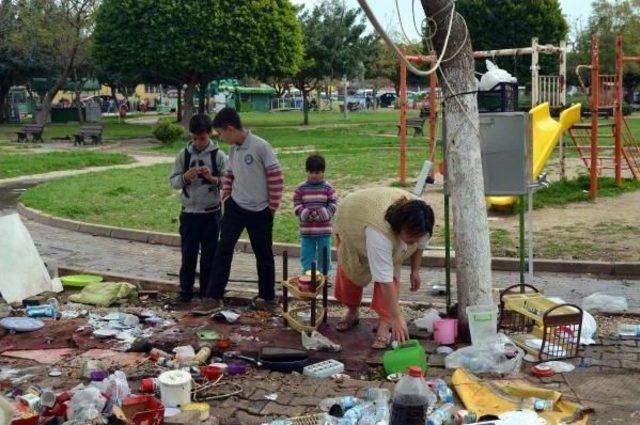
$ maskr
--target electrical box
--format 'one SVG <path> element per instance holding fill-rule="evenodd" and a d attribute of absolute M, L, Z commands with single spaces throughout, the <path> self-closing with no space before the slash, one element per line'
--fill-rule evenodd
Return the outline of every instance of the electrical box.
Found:
<path fill-rule="evenodd" d="M 481 142 L 481 157 L 482 161 L 485 196 L 510 196 L 527 195 L 528 187 L 531 183 L 532 163 L 532 133 L 529 114 L 524 112 L 495 112 L 479 114 Z M 444 187 L 445 194 L 450 194 L 446 174 Z M 446 128 L 442 139 L 447 140 Z M 442 150 L 445 159 L 447 155 L 446 149 Z M 447 141 L 442 146 L 445 148 Z"/>
<path fill-rule="evenodd" d="M 532 133 L 529 114 L 524 112 L 506 112 L 502 113 L 484 113 L 479 115 L 481 139 L 481 151 L 485 192 L 486 195 L 526 195 L 531 181 L 532 160 L 531 149 L 532 145 L 531 138 Z"/>

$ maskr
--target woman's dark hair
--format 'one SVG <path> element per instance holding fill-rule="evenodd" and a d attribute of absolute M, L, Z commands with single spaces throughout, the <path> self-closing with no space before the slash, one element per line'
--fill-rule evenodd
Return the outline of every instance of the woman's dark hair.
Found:
<path fill-rule="evenodd" d="M 219 111 L 214 118 L 213 123 L 213 128 L 226 128 L 230 126 L 242 131 L 243 127 L 238 112 L 234 109 L 230 107 L 225 107 Z"/>
<path fill-rule="evenodd" d="M 385 219 L 390 225 L 393 232 L 397 234 L 404 230 L 411 235 L 416 236 L 432 235 L 435 219 L 433 209 L 425 202 L 421 200 L 412 200 L 402 197 L 389 207 L 385 214 Z"/>
<path fill-rule="evenodd" d="M 308 157 L 305 164 L 306 171 L 311 172 L 324 172 L 326 167 L 325 160 L 321 155 L 317 154 L 313 154 Z"/>
<path fill-rule="evenodd" d="M 194 114 L 190 120 L 189 125 L 189 129 L 190 133 L 195 134 L 206 133 L 210 133 L 212 129 L 212 121 L 208 114 Z"/>

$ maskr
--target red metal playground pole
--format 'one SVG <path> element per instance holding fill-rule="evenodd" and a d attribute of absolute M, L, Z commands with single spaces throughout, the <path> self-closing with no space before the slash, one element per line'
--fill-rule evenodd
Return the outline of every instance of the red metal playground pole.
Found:
<path fill-rule="evenodd" d="M 623 88 L 623 79 L 624 57 L 622 42 L 622 36 L 618 36 L 616 46 L 615 90 L 614 111 L 614 127 L 615 149 L 615 157 L 614 161 L 615 167 L 615 180 L 616 186 L 621 186 L 622 148 L 622 124 Z"/>

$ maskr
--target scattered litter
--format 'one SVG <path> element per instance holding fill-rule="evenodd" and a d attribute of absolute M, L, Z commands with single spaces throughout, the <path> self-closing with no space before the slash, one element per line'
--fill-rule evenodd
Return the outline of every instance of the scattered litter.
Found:
<path fill-rule="evenodd" d="M 114 283 L 108 282 L 101 282 L 97 283 L 92 283 L 84 287 L 80 293 L 71 295 L 69 301 L 85 304 L 107 307 L 119 300 L 129 298 L 137 297 L 137 288 L 135 285 L 125 282 Z"/>
<path fill-rule="evenodd" d="M 98 275 L 91 275 L 81 274 L 79 275 L 67 275 L 60 278 L 61 281 L 64 287 L 65 286 L 79 288 L 85 287 L 92 283 L 98 283 L 103 281 L 103 277 Z"/>
<path fill-rule="evenodd" d="M 628 307 L 627 301 L 624 296 L 614 296 L 601 293 L 595 293 L 584 298 L 582 304 L 583 309 L 590 311 L 597 310 L 601 312 L 616 313 L 627 311 Z"/>
<path fill-rule="evenodd" d="M 49 371 L 48 375 L 51 377 L 58 377 L 62 376 L 62 371 L 61 371 L 57 369 L 53 369 Z"/>
<path fill-rule="evenodd" d="M 640 324 L 621 324 L 618 331 L 619 336 L 625 338 L 640 338 Z"/>
<path fill-rule="evenodd" d="M 218 340 L 220 337 L 219 333 L 213 330 L 199 330 L 196 334 L 201 341 L 211 341 Z"/>
<path fill-rule="evenodd" d="M 20 368 L 4 368 L 0 369 L 0 382 L 10 382 L 14 385 L 18 385 L 36 376 L 42 372 L 43 367 L 39 366 L 30 366 L 32 367 Z"/>
<path fill-rule="evenodd" d="M 436 353 L 446 355 L 450 354 L 455 350 L 451 347 L 447 346 L 440 346 L 436 349 Z"/>
<path fill-rule="evenodd" d="M 43 328 L 45 326 L 43 321 L 27 317 L 8 317 L 0 320 L 0 326 L 12 332 L 29 332 L 36 331 Z"/>
<path fill-rule="evenodd" d="M 345 368 L 343 363 L 332 359 L 328 360 L 306 366 L 303 369 L 303 374 L 307 376 L 318 378 L 326 378 L 330 377 L 334 375 L 343 373 Z"/>
<path fill-rule="evenodd" d="M 386 374 L 402 372 L 403 373 L 407 371 L 409 367 L 415 366 L 419 367 L 424 371 L 426 371 L 428 367 L 425 351 L 419 341 L 412 339 L 393 349 L 387 351 L 383 354 L 382 361 L 384 368 Z"/>
<path fill-rule="evenodd" d="M 307 350 L 321 351 L 328 352 L 338 352 L 342 351 L 342 347 L 338 344 L 333 342 L 329 339 L 317 331 L 312 331 L 309 335 L 305 332 L 301 332 L 302 346 Z"/>
<path fill-rule="evenodd" d="M 480 81 L 479 90 L 486 91 L 491 90 L 498 84 L 503 82 L 510 83 L 517 83 L 517 78 L 513 76 L 507 71 L 500 68 L 490 60 L 485 60 L 485 64 L 488 71 L 482 75 Z"/>
<path fill-rule="evenodd" d="M 227 322 L 228 323 L 233 323 L 237 321 L 240 316 L 240 314 L 230 310 L 225 310 L 215 313 L 212 317 L 213 319 Z"/>
<path fill-rule="evenodd" d="M 89 312 L 86 310 L 79 310 L 81 311 L 75 310 L 66 310 L 61 312 L 60 313 L 60 318 L 63 319 L 73 319 L 86 316 Z"/>
<path fill-rule="evenodd" d="M 526 354 L 523 359 L 524 360 L 528 362 L 533 363 L 538 361 L 538 358 L 535 356 L 531 354 Z"/>
<path fill-rule="evenodd" d="M 529 410 L 514 410 L 503 413 L 499 415 L 500 425 L 546 425 L 548 422 L 537 414 L 535 411 Z"/>
<path fill-rule="evenodd" d="M 540 363 L 539 366 L 546 366 L 550 368 L 556 372 L 557 373 L 565 373 L 573 371 L 575 368 L 575 366 L 569 363 L 560 361 L 547 361 L 549 362 Z"/>
<path fill-rule="evenodd" d="M 278 394 L 276 393 L 270 393 L 272 394 L 268 394 L 264 395 L 264 398 L 268 400 L 275 401 L 278 399 Z"/>
<path fill-rule="evenodd" d="M 429 332 L 433 332 L 433 322 L 440 319 L 440 313 L 435 309 L 430 309 L 424 312 L 422 317 L 415 320 L 414 321 L 415 326 L 419 329 L 426 330 Z"/>
<path fill-rule="evenodd" d="M 447 369 L 453 369 L 464 368 L 474 373 L 488 372 L 503 373 L 517 373 L 520 369 L 524 354 L 523 350 L 518 347 L 504 334 L 499 333 L 491 341 L 479 346 L 470 346 L 459 349 L 445 357 L 445 365 Z"/>
<path fill-rule="evenodd" d="M 548 366 L 539 364 L 540 365 L 533 366 L 531 369 L 531 374 L 536 377 L 550 377 L 555 375 L 556 374 L 555 370 Z"/>
<path fill-rule="evenodd" d="M 391 382 L 398 382 L 404 375 L 404 373 L 393 373 L 388 375 L 387 376 L 387 380 Z"/>
<path fill-rule="evenodd" d="M 546 354 L 552 355 L 558 357 L 565 357 L 567 354 L 566 350 L 561 346 L 556 344 L 550 343 L 545 344 L 543 352 Z M 529 347 L 537 349 L 535 350 L 540 350 L 543 344 L 543 340 L 540 338 L 530 338 L 525 341 L 525 344 Z"/>
<path fill-rule="evenodd" d="M 103 423 L 103 413 L 107 405 L 107 399 L 101 393 L 100 389 L 95 386 L 83 387 L 75 392 L 68 404 L 67 414 L 69 421 L 77 423 Z"/>

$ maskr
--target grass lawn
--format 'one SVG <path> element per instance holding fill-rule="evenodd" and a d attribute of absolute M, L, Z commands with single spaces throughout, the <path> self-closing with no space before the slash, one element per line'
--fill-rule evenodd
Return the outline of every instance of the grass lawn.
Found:
<path fill-rule="evenodd" d="M 168 232 L 177 232 L 177 219 L 180 207 L 179 194 L 168 187 L 168 176 L 171 170 L 171 165 L 156 165 L 134 169 L 106 171 L 85 176 L 73 177 L 45 183 L 28 190 L 21 199 L 27 205 L 58 216 L 103 224 Z M 337 187 L 340 193 L 344 194 L 359 185 L 389 184 L 397 178 L 398 150 L 382 146 L 363 149 L 322 151 L 328 163 L 327 179 Z M 285 173 L 286 183 L 282 211 L 276 216 L 274 240 L 285 242 L 295 242 L 298 238 L 296 218 L 292 215 L 292 193 L 295 186 L 305 178 L 304 163 L 308 153 L 282 153 L 279 157 Z M 420 148 L 411 145 L 407 157 L 408 176 L 416 176 L 423 162 Z"/>
<path fill-rule="evenodd" d="M 103 137 L 107 139 L 122 139 L 142 137 L 151 137 L 152 125 L 139 124 L 130 124 L 107 121 L 102 123 L 104 127 Z M 70 123 L 66 124 L 46 124 L 43 134 L 44 140 L 59 139 L 67 139 L 72 140 L 74 134 L 78 132 L 80 125 L 76 123 Z M 9 142 L 14 142 L 18 139 L 16 133 L 21 128 L 21 124 L 2 124 L 0 127 L 0 141 Z"/>
<path fill-rule="evenodd" d="M 582 175 L 575 179 L 554 182 L 549 187 L 539 190 L 534 193 L 533 205 L 534 209 L 565 204 L 573 202 L 589 201 L 590 178 L 586 175 Z M 628 179 L 623 179 L 620 187 L 616 186 L 614 178 L 606 177 L 598 178 L 598 197 L 607 197 L 618 196 L 624 193 L 640 189 L 640 181 Z"/>
<path fill-rule="evenodd" d="M 37 154 L 18 153 L 6 154 L 0 153 L 0 178 L 6 178 L 44 173 L 53 171 L 77 169 L 94 166 L 102 166 L 124 164 L 132 162 L 132 158 L 125 154 L 119 153 L 101 153 L 81 151 L 69 152 L 60 151 L 62 152 L 52 152 Z"/>

